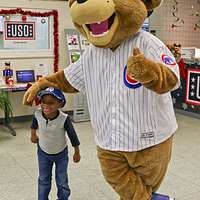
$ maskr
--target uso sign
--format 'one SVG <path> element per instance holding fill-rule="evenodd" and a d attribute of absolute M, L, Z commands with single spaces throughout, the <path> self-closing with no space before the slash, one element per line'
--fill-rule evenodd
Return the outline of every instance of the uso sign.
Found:
<path fill-rule="evenodd" d="M 35 22 L 30 22 L 12 21 L 5 21 L 5 40 L 34 40 L 35 38 Z"/>

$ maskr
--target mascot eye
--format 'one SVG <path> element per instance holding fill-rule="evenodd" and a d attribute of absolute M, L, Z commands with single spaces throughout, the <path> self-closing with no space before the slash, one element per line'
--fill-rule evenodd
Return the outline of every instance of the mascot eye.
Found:
<path fill-rule="evenodd" d="M 70 0 L 69 3 L 69 7 L 71 7 L 74 2 L 77 1 L 78 4 L 84 3 L 88 0 Z"/>
<path fill-rule="evenodd" d="M 75 1 L 76 3 L 76 0 L 70 0 L 69 2 L 69 6 L 70 8 Z"/>
<path fill-rule="evenodd" d="M 77 0 L 77 3 L 81 4 L 82 3 L 86 2 L 88 0 Z"/>

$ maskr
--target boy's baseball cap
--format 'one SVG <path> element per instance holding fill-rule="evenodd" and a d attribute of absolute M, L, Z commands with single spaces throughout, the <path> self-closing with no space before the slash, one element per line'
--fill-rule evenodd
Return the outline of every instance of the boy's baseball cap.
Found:
<path fill-rule="evenodd" d="M 44 95 L 51 95 L 58 99 L 59 101 L 63 102 L 63 106 L 62 106 L 63 108 L 66 102 L 66 100 L 64 94 L 58 89 L 51 87 L 49 87 L 45 89 L 38 92 L 37 96 L 40 101 Z"/>

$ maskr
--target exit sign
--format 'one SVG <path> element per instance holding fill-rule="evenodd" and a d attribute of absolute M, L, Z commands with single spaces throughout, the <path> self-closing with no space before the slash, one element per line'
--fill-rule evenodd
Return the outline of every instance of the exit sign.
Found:
<path fill-rule="evenodd" d="M 12 21 L 5 21 L 4 25 L 5 33 L 5 40 L 34 40 L 35 38 L 35 22 L 30 22 Z"/>

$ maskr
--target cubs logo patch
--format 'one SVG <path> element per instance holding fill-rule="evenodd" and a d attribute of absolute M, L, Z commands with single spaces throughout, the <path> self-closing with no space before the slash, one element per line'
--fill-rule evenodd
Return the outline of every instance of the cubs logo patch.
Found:
<path fill-rule="evenodd" d="M 127 87 L 132 89 L 136 89 L 142 86 L 143 85 L 134 79 L 130 78 L 127 74 L 127 66 L 125 66 L 123 74 L 123 79 L 124 83 Z"/>
<path fill-rule="evenodd" d="M 165 65 L 175 66 L 176 65 L 176 61 L 175 58 L 169 56 L 164 54 L 161 55 L 161 56 L 163 63 L 167 64 Z"/>

